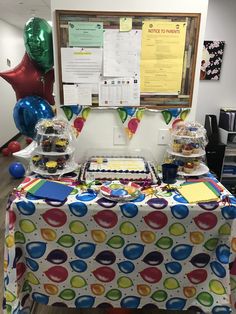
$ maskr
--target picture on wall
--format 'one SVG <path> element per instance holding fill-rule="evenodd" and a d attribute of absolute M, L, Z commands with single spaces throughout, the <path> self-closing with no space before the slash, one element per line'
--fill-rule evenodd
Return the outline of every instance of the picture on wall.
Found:
<path fill-rule="evenodd" d="M 204 41 L 204 44 L 202 57 L 200 75 L 200 80 L 219 80 L 220 78 L 221 67 L 223 58 L 224 47 L 225 43 L 224 41 Z"/>

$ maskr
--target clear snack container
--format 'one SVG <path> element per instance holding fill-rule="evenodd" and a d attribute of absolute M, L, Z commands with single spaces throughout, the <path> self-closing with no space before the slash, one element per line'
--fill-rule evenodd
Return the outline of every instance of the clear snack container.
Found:
<path fill-rule="evenodd" d="M 181 122 L 171 129 L 171 139 L 169 147 L 167 150 L 167 155 L 164 159 L 178 165 L 178 174 L 182 176 L 197 176 L 202 175 L 208 172 L 209 170 L 205 163 L 206 160 L 205 155 L 205 147 L 207 143 L 207 139 L 206 132 L 205 128 L 200 124 L 196 122 Z"/>
<path fill-rule="evenodd" d="M 72 171 L 78 167 L 74 160 L 74 148 L 72 144 L 74 139 L 73 132 L 71 128 L 67 122 L 62 119 L 53 118 L 55 119 L 48 119 L 40 120 L 36 126 L 36 130 L 37 132 L 36 137 L 37 145 L 35 149 L 31 158 L 30 165 L 30 169 L 34 172 L 46 176 L 54 175 L 59 176 Z"/>

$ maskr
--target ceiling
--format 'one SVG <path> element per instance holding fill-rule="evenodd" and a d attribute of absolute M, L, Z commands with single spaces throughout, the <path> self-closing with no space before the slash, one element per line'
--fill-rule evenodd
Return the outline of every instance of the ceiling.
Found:
<path fill-rule="evenodd" d="M 5 21 L 22 29 L 27 21 L 33 16 L 43 18 L 47 20 L 51 20 L 50 0 L 0 0 L 0 19 Z"/>

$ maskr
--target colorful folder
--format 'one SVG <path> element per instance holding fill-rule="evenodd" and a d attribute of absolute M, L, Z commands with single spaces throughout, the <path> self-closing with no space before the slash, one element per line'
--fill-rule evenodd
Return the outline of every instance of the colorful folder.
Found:
<path fill-rule="evenodd" d="M 179 193 L 189 202 L 187 203 L 192 203 L 207 202 L 219 200 L 220 193 L 211 185 L 207 182 L 197 182 L 195 183 L 184 184 L 178 188 Z"/>
<path fill-rule="evenodd" d="M 58 182 L 46 180 L 44 179 L 35 179 L 31 181 L 30 181 L 28 185 L 25 185 L 23 189 L 27 192 L 39 198 L 46 199 L 54 201 L 64 201 L 71 192 L 72 192 L 73 189 L 74 188 Z"/>

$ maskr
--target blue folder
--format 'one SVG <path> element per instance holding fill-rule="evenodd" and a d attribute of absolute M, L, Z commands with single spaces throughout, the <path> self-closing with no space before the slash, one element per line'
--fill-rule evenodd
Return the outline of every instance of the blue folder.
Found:
<path fill-rule="evenodd" d="M 54 201 L 64 201 L 67 197 L 73 190 L 75 188 L 63 184 L 51 181 L 44 180 L 45 182 L 36 190 L 31 191 L 29 190 L 28 192 L 33 195 L 39 198 L 46 199 Z"/>

